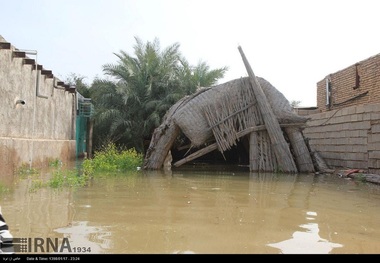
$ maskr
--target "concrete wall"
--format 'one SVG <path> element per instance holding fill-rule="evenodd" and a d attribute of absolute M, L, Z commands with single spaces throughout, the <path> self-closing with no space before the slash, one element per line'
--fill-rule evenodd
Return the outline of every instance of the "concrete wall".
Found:
<path fill-rule="evenodd" d="M 322 113 L 330 110 L 340 109 L 346 107 L 357 105 L 380 103 L 380 53 L 367 59 L 359 62 L 335 73 L 330 74 L 317 83 L 317 107 Z M 326 106 L 327 99 L 326 96 L 326 79 L 330 80 L 330 85 L 331 89 L 330 94 L 330 105 Z"/>
<path fill-rule="evenodd" d="M 309 138 L 309 142 L 312 149 L 318 151 L 322 156 L 330 168 L 350 168 L 364 169 L 371 173 L 380 173 L 380 103 L 375 104 L 370 104 L 353 106 L 316 114 L 310 115 L 311 120 L 307 122 L 307 127 L 303 130 L 304 137 Z"/>
<path fill-rule="evenodd" d="M 12 171 L 21 165 L 28 164 L 37 167 L 47 165 L 50 160 L 59 159 L 63 161 L 73 160 L 75 156 L 75 128 L 76 106 L 76 92 L 54 76 L 50 70 L 44 69 L 37 60 L 38 54 L 28 54 L 24 57 L 22 53 L 0 36 L 0 91 L 2 103 L 0 107 L 1 122 L 0 127 L 0 166 L 3 170 Z M 18 99 L 26 103 L 17 103 Z"/>

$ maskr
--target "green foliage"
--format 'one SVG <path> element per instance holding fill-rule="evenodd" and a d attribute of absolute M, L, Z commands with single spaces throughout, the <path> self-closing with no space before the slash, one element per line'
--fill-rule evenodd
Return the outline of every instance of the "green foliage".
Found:
<path fill-rule="evenodd" d="M 54 160 L 50 160 L 49 163 L 49 167 L 58 167 L 62 166 L 62 161 L 58 159 L 52 159 Z"/>
<path fill-rule="evenodd" d="M 0 181 L 0 195 L 3 194 L 8 193 L 10 191 L 9 187 L 8 187 L 2 183 Z"/>
<path fill-rule="evenodd" d="M 35 192 L 39 189 L 46 187 L 48 184 L 46 182 L 39 178 L 38 179 L 34 178 L 35 179 L 32 179 L 31 185 L 29 189 L 28 188 L 29 192 Z"/>
<path fill-rule="evenodd" d="M 50 176 L 46 179 L 42 178 L 41 172 L 33 168 L 29 168 L 29 165 L 24 164 L 16 171 L 22 178 L 31 180 L 30 192 L 35 192 L 39 189 L 47 187 L 58 189 L 69 187 L 82 187 L 86 186 L 90 178 L 97 172 L 114 172 L 120 174 L 120 172 L 131 171 L 135 171 L 142 165 L 143 159 L 143 155 L 137 152 L 134 148 L 130 149 L 117 149 L 115 144 L 109 143 L 100 151 L 95 152 L 94 159 L 85 159 L 82 164 L 80 172 L 79 169 L 63 169 L 61 160 L 56 159 L 49 161 L 49 165 L 52 169 Z M 8 192 L 8 188 L 0 184 L 0 194 Z"/>
<path fill-rule="evenodd" d="M 33 168 L 31 168 L 29 164 L 25 163 L 24 163 L 16 170 L 16 174 L 22 177 L 27 177 L 25 176 L 39 174 L 39 171 L 37 169 Z"/>
<path fill-rule="evenodd" d="M 46 181 L 40 178 L 32 178 L 32 183 L 29 191 L 34 192 L 38 189 L 46 187 L 57 188 L 61 189 L 67 187 L 71 188 L 74 187 L 82 187 L 86 185 L 89 179 L 89 177 L 85 175 L 79 175 L 77 170 L 63 170 L 59 168 L 53 170 L 49 179 Z"/>
<path fill-rule="evenodd" d="M 86 97 L 86 98 L 90 96 L 90 92 L 89 87 L 84 81 L 85 77 L 83 76 L 72 73 L 66 78 L 65 82 L 66 82 L 70 85 L 75 85 L 76 89 L 82 96 Z"/>
<path fill-rule="evenodd" d="M 93 163 L 93 159 L 85 159 L 82 163 L 82 174 L 87 177 L 89 177 L 93 175 L 94 175 L 95 171 L 95 169 Z"/>
<path fill-rule="evenodd" d="M 66 187 L 82 187 L 86 185 L 88 181 L 89 177 L 88 177 L 84 175 L 80 175 L 74 170 L 67 170 L 65 171 L 57 170 L 53 172 L 52 177 L 48 180 L 48 185 L 53 188 Z"/>
<path fill-rule="evenodd" d="M 82 164 L 83 174 L 87 176 L 91 176 L 98 172 L 119 172 L 130 171 L 135 170 L 142 165 L 143 159 L 143 155 L 137 152 L 134 148 L 128 149 L 124 149 L 118 150 L 114 143 L 109 143 L 100 151 L 96 151 L 93 159 L 85 159 Z"/>
<path fill-rule="evenodd" d="M 29 188 L 29 192 L 34 192 L 42 188 L 49 187 L 53 188 L 76 187 L 82 187 L 86 185 L 90 177 L 86 175 L 80 175 L 78 169 L 62 169 L 62 162 L 58 159 L 53 160 L 49 161 L 49 165 L 52 169 L 50 176 L 43 178 L 40 170 L 33 168 L 29 168 L 29 164 L 23 164 L 17 169 L 16 174 L 20 176 L 21 179 L 27 179 L 31 181 L 31 184 Z M 3 191 L 0 184 L 0 193 Z"/>
<path fill-rule="evenodd" d="M 194 93 L 200 87 L 206 87 L 216 84 L 217 80 L 223 77 L 227 69 L 226 67 L 213 70 L 204 62 L 200 62 L 194 67 L 190 65 L 180 52 L 180 45 L 175 43 L 161 50 L 160 41 L 156 38 L 152 41 L 144 42 L 136 36 L 133 56 L 124 51 L 115 54 L 119 60 L 114 64 L 107 64 L 103 65 L 103 71 L 110 79 L 102 80 L 96 79 L 89 90 L 91 99 L 96 110 L 93 134 L 93 145 L 95 150 L 101 149 L 104 144 L 112 143 L 129 148 L 133 148 L 140 153 L 144 153 L 155 128 L 159 126 L 168 109 L 184 96 Z"/>

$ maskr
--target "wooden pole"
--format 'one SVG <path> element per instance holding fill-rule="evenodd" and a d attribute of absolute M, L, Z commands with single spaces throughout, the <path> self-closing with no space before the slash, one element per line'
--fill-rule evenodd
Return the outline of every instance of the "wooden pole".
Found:
<path fill-rule="evenodd" d="M 193 153 L 186 157 L 180 160 L 175 163 L 174 164 L 175 167 L 178 167 L 188 162 L 206 154 L 215 150 L 219 148 L 218 147 L 217 143 L 214 143 L 198 151 Z"/>
<path fill-rule="evenodd" d="M 291 153 L 288 145 L 284 137 L 279 123 L 270 106 L 258 80 L 257 80 L 255 75 L 247 60 L 241 47 L 239 46 L 238 48 L 250 78 L 250 82 L 258 103 L 258 107 L 261 111 L 262 117 L 271 141 L 271 144 L 274 150 L 279 167 L 278 167 L 280 171 L 292 173 L 298 172 L 297 168 Z"/>
<path fill-rule="evenodd" d="M 302 133 L 298 127 L 288 127 L 284 129 L 287 134 L 293 149 L 297 165 L 300 172 L 313 172 L 315 171 L 313 163 L 311 157 L 310 153 L 306 144 Z"/>
<path fill-rule="evenodd" d="M 259 160 L 258 143 L 257 132 L 251 132 L 249 136 L 249 159 L 250 165 L 249 163 L 250 171 L 252 171 L 257 172 L 259 169 Z"/>
<path fill-rule="evenodd" d="M 89 118 L 87 122 L 88 124 L 87 144 L 87 150 L 86 148 L 87 153 L 87 157 L 88 159 L 92 159 L 92 155 L 93 147 L 92 148 L 93 142 L 93 134 L 94 120 L 95 119 Z"/>

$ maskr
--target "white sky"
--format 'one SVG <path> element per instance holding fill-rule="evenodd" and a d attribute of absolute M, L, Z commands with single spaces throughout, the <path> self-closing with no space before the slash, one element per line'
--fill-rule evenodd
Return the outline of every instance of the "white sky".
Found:
<path fill-rule="evenodd" d="M 85 82 L 90 84 L 95 77 L 103 78 L 102 65 L 117 62 L 117 57 L 113 54 L 123 50 L 132 55 L 136 36 L 146 42 L 158 37 L 162 49 L 177 42 L 180 44 L 180 51 L 193 66 L 200 60 L 204 61 L 213 69 L 225 66 L 230 68 L 221 83 L 248 75 L 237 47 L 241 46 L 255 74 L 268 80 L 289 100 L 301 101 L 301 106 L 316 106 L 316 84 L 326 76 L 380 53 L 380 1 L 376 0 L 203 0 L 0 0 L 0 35 L 17 48 L 34 50 L 38 50 L 38 62 L 63 81 L 72 73 L 86 77 Z"/>

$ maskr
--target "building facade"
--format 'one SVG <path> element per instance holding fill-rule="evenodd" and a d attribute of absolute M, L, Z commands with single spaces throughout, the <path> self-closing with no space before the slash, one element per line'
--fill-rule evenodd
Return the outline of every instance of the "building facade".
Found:
<path fill-rule="evenodd" d="M 380 103 L 380 54 L 376 55 L 356 63 L 346 68 L 334 73 L 328 75 L 322 80 L 317 83 L 317 106 L 321 113 L 322 112 L 339 109 L 346 107 L 357 105 Z"/>
<path fill-rule="evenodd" d="M 58 159 L 64 162 L 74 160 L 76 156 L 76 133 L 77 95 L 75 87 L 71 87 L 55 77 L 52 71 L 43 67 L 37 60 L 37 51 L 19 49 L 15 47 L 0 36 L 0 90 L 2 102 L 0 108 L 1 121 L 0 126 L 0 165 L 5 174 L 12 172 L 23 164 L 32 167 L 41 167 L 48 164 L 52 160 Z"/>
<path fill-rule="evenodd" d="M 380 54 L 378 54 L 339 71 L 328 75 L 322 80 L 317 83 L 317 107 L 311 111 L 304 111 L 302 115 L 309 115 L 311 119 L 307 122 L 307 126 L 302 133 L 309 139 L 309 143 L 312 149 L 319 152 L 330 167 L 338 169 L 362 169 L 372 173 L 380 174 Z"/>

